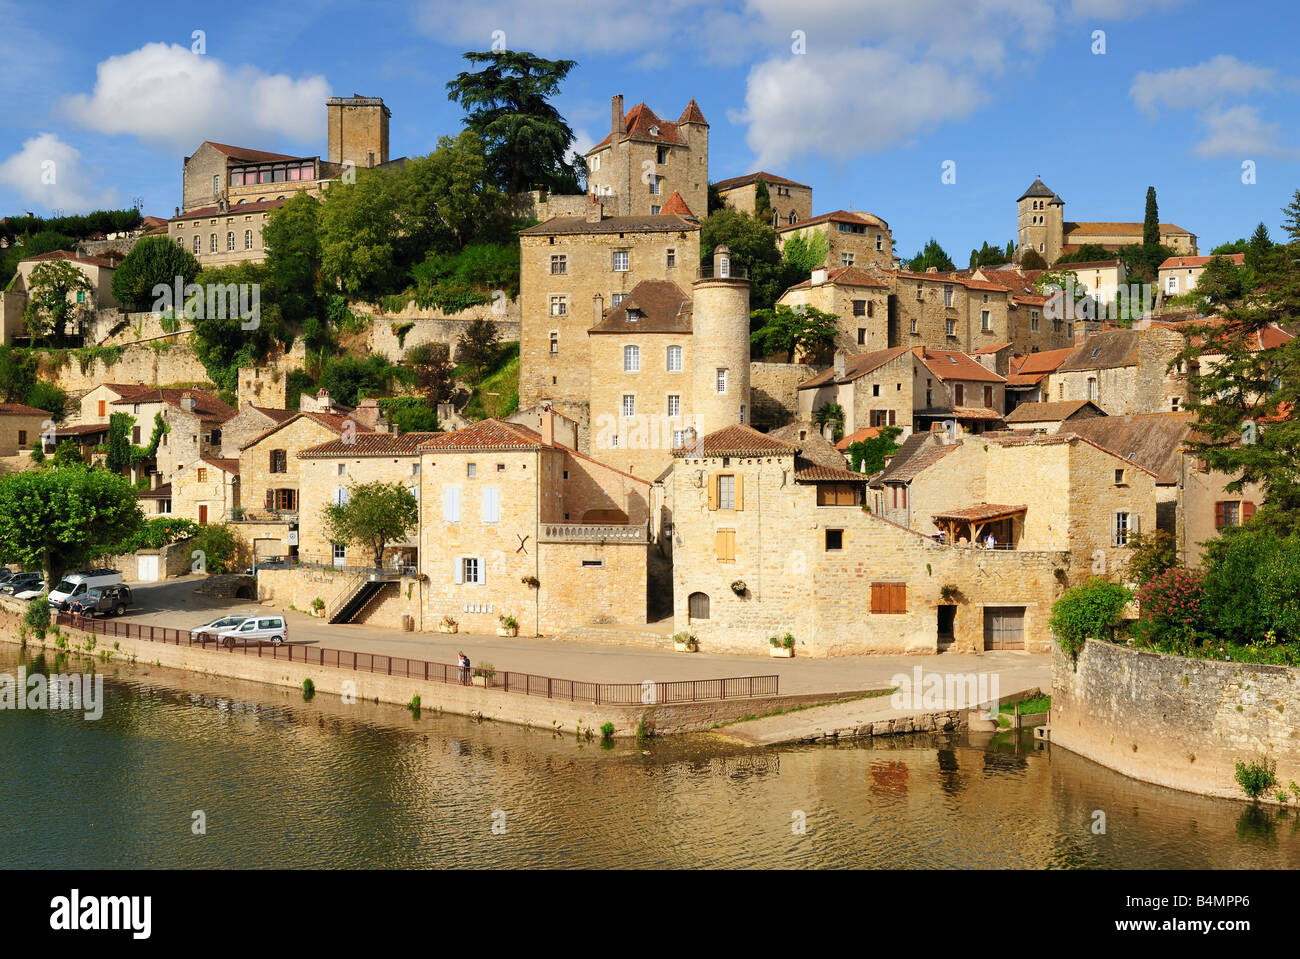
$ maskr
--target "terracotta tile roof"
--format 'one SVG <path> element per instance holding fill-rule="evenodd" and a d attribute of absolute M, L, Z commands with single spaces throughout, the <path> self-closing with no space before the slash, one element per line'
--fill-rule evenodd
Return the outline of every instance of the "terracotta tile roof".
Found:
<path fill-rule="evenodd" d="M 1083 269 L 1093 269 L 1116 268 L 1122 266 L 1122 261 L 1118 259 L 1111 260 L 1059 263 L 1053 267 L 1053 271 L 1076 272 Z"/>
<path fill-rule="evenodd" d="M 128 405 L 148 403 L 162 403 L 182 410 L 182 397 L 187 393 L 191 395 L 195 402 L 194 412 L 203 419 L 223 422 L 234 416 L 236 411 L 228 405 L 206 391 L 168 388 L 169 389 L 150 389 L 125 396 L 121 399 L 113 401 L 111 405 Z"/>
<path fill-rule="evenodd" d="M 695 99 L 692 98 L 677 121 L 678 125 L 689 123 L 697 123 L 708 125 L 702 112 Z"/>
<path fill-rule="evenodd" d="M 339 439 L 305 449 L 297 453 L 298 459 L 311 459 L 352 457 L 417 456 L 423 443 L 439 435 L 435 432 L 411 432 L 398 434 L 373 432 L 357 434 L 350 443 Z"/>
<path fill-rule="evenodd" d="M 9 415 L 40 416 L 46 418 L 51 416 L 50 412 L 19 403 L 0 403 L 0 415 Z"/>
<path fill-rule="evenodd" d="M 988 408 L 954 407 L 950 412 L 941 410 L 934 412 L 944 415 L 949 415 L 958 420 L 1002 420 L 1003 414 Z M 928 411 L 919 411 L 923 414 Z"/>
<path fill-rule="evenodd" d="M 285 204 L 286 199 L 274 199 L 259 202 L 237 203 L 231 204 L 222 212 L 215 204 L 189 210 L 171 218 L 170 222 L 177 222 L 200 218 L 241 215 L 279 208 Z M 287 184 L 268 184 L 268 188 L 284 188 Z"/>
<path fill-rule="evenodd" d="M 137 491 L 137 498 L 144 499 L 170 499 L 172 496 L 172 487 L 171 483 L 162 484 L 155 488 L 151 488 Z"/>
<path fill-rule="evenodd" d="M 1142 236 L 1144 231 L 1144 222 L 1068 221 L 1063 223 L 1064 235 L 1068 237 L 1073 234 L 1100 235 Z M 1174 224 L 1161 222 L 1158 229 L 1162 235 L 1170 233 L 1193 234 Z"/>
<path fill-rule="evenodd" d="M 1007 386 L 1031 386 L 1040 382 L 1045 376 L 1054 371 L 1076 350 L 1073 346 L 1059 349 L 1018 355 L 1011 358 L 1007 382 Z"/>
<path fill-rule="evenodd" d="M 984 521 L 1015 515 L 1027 511 L 1027 505 L 980 504 L 975 506 L 946 511 L 932 515 L 932 521 L 946 520 L 962 522 L 967 521 L 973 522 Z"/>
<path fill-rule="evenodd" d="M 811 190 L 811 186 L 776 175 L 760 171 L 718 181 L 712 185 L 719 191 L 724 191 L 747 185 L 756 183 L 760 180 L 769 185 L 793 186 Z"/>
<path fill-rule="evenodd" d="M 637 284 L 618 306 L 607 312 L 603 319 L 588 331 L 595 334 L 618 333 L 690 333 L 692 329 L 691 299 L 676 284 L 665 280 L 643 280 Z"/>
<path fill-rule="evenodd" d="M 692 217 L 694 215 L 678 191 L 674 191 L 667 202 L 661 207 L 659 215 L 673 215 L 685 217 Z"/>
<path fill-rule="evenodd" d="M 643 101 L 629 110 L 624 118 L 625 140 L 638 140 L 677 145 L 684 145 L 685 141 L 679 134 L 677 123 L 660 119 Z M 610 145 L 613 133 L 607 135 L 587 152 L 587 156 Z M 657 128 L 658 135 L 651 134 L 652 128 Z M 698 122 L 704 122 L 700 112 Z M 691 109 L 688 103 L 687 112 Z"/>
<path fill-rule="evenodd" d="M 865 483 L 869 478 L 864 474 L 855 472 L 842 466 L 834 467 L 807 462 L 797 459 L 795 478 L 795 482 L 852 482 Z"/>
<path fill-rule="evenodd" d="M 677 215 L 660 213 L 655 215 L 616 217 L 604 217 L 598 222 L 589 222 L 583 217 L 557 217 L 518 232 L 520 236 L 572 235 L 622 233 L 642 233 L 696 231 L 700 230 L 700 224 Z"/>
<path fill-rule="evenodd" d="M 885 468 L 877 477 L 872 485 L 879 485 L 886 482 L 895 482 L 908 483 L 927 468 L 940 460 L 958 447 L 957 443 L 940 443 L 930 433 L 916 432 L 907 438 Z"/>
<path fill-rule="evenodd" d="M 912 352 L 939 380 L 956 380 L 972 382 L 1004 383 L 1006 379 L 985 367 L 961 351 L 953 351 L 935 350 L 924 347 L 913 347 Z"/>
<path fill-rule="evenodd" d="M 432 452 L 467 450 L 534 450 L 543 448 L 541 435 L 527 426 L 495 419 L 488 419 L 456 431 L 433 434 L 418 447 L 423 451 Z"/>
<path fill-rule="evenodd" d="M 805 421 L 798 421 L 770 431 L 767 435 L 772 438 L 799 448 L 801 457 L 813 465 L 842 470 L 845 466 L 845 458 L 838 448 L 825 438 L 818 427 L 813 423 Z"/>
<path fill-rule="evenodd" d="M 858 225 L 888 227 L 886 222 L 872 214 L 851 212 L 843 210 L 838 210 L 830 213 L 822 214 L 791 224 L 785 224 L 776 228 L 778 233 L 800 229 L 810 226 L 828 222 L 841 222 Z"/>
<path fill-rule="evenodd" d="M 1211 255 L 1205 256 L 1174 256 L 1167 259 L 1160 264 L 1158 269 L 1192 268 L 1203 267 L 1216 257 Z M 1221 254 L 1224 258 L 1239 266 L 1244 264 L 1245 253 Z"/>
<path fill-rule="evenodd" d="M 694 456 L 714 457 L 724 455 L 741 456 L 792 455 L 798 452 L 798 447 L 762 433 L 747 425 L 735 424 L 704 436 L 698 442 L 674 449 L 671 454 L 675 457 Z"/>
<path fill-rule="evenodd" d="M 121 397 L 125 397 L 148 392 L 156 388 L 155 387 L 142 384 L 107 383 L 109 384 L 99 384 L 115 392 Z"/>
<path fill-rule="evenodd" d="M 308 157 L 294 156 L 256 150 L 210 141 L 204 141 L 205 144 L 209 145 L 234 160 L 249 162 L 278 161 L 312 159 Z"/>
<path fill-rule="evenodd" d="M 827 270 L 826 284 L 834 285 L 889 289 L 891 285 L 857 266 L 845 266 Z M 786 291 L 800 289 L 812 289 L 811 277 L 791 287 Z"/>
<path fill-rule="evenodd" d="M 84 424 L 61 426 L 56 428 L 55 435 L 56 439 L 60 438 L 93 435 L 101 433 L 106 434 L 110 431 L 110 423 Z"/>
<path fill-rule="evenodd" d="M 1003 343 L 981 347 L 973 351 L 972 355 L 983 355 L 996 353 L 1012 345 L 1010 341 Z"/>
<path fill-rule="evenodd" d="M 799 385 L 796 390 L 813 389 L 833 383 L 846 383 L 873 372 L 908 352 L 907 347 L 897 347 L 888 349 L 851 355 L 846 358 L 845 375 L 836 380 L 834 366 Z"/>
<path fill-rule="evenodd" d="M 1003 417 L 1007 424 L 1027 422 L 1045 422 L 1062 421 L 1091 406 L 1096 415 L 1105 415 L 1104 411 L 1088 400 L 1070 401 L 1031 402 L 1021 404 L 1011 413 Z"/>
<path fill-rule="evenodd" d="M 19 262 L 28 262 L 61 260 L 86 264 L 106 268 L 115 269 L 119 261 L 105 257 L 82 255 L 69 251 L 57 250 L 22 258 Z"/>
<path fill-rule="evenodd" d="M 967 289 L 998 292 L 1010 292 L 1009 288 L 998 283 L 971 278 L 958 279 Z"/>
<path fill-rule="evenodd" d="M 287 418 L 271 427 L 240 447 L 241 451 L 248 449 L 280 430 L 301 419 L 306 418 L 335 432 L 341 434 L 346 423 L 352 423 L 358 436 L 364 433 L 374 432 L 371 429 L 341 414 L 300 411 Z"/>
<path fill-rule="evenodd" d="M 255 406 L 249 404 L 252 408 L 278 423 L 283 422 L 291 417 L 295 415 L 295 411 L 280 409 Z"/>
<path fill-rule="evenodd" d="M 240 471 L 238 458 L 200 457 L 201 461 L 228 474 L 238 475 Z"/>
<path fill-rule="evenodd" d="M 864 427 L 844 436 L 835 444 L 835 448 L 840 451 L 847 451 L 849 446 L 855 443 L 873 439 L 880 435 L 881 427 Z"/>

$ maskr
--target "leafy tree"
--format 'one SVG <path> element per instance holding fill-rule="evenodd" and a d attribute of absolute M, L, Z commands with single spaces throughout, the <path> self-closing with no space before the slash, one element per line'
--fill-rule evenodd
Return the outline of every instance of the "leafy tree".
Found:
<path fill-rule="evenodd" d="M 1278 605 L 1266 596 L 1266 574 L 1277 556 L 1297 558 L 1300 539 L 1279 535 L 1278 531 L 1253 522 L 1244 526 L 1225 529 L 1221 535 L 1205 544 L 1203 591 L 1201 609 L 1204 621 L 1210 630 L 1220 638 L 1249 644 L 1258 641 L 1277 625 Z"/>
<path fill-rule="evenodd" d="M 1247 252 L 1248 242 L 1244 237 L 1237 240 L 1220 244 L 1214 247 L 1210 252 L 1210 256 L 1229 255 Z M 1267 236 L 1267 230 L 1265 227 L 1265 233 Z"/>
<path fill-rule="evenodd" d="M 917 253 L 908 263 L 908 269 L 914 273 L 924 273 L 931 267 L 935 267 L 938 272 L 953 272 L 956 268 L 951 259 L 933 236 L 927 243 L 921 252 Z"/>
<path fill-rule="evenodd" d="M 405 272 L 400 263 L 399 248 L 402 242 L 400 175 L 395 169 L 358 169 L 355 182 L 335 184 L 326 194 L 321 204 L 318 222 L 321 251 L 321 275 L 326 288 L 338 290 L 349 296 L 373 299 L 401 287 Z"/>
<path fill-rule="evenodd" d="M 774 223 L 774 211 L 772 206 L 769 188 L 763 179 L 758 179 L 755 188 L 755 208 L 754 217 L 762 223 Z"/>
<path fill-rule="evenodd" d="M 319 385 L 327 389 L 334 400 L 349 406 L 355 406 L 363 396 L 382 396 L 389 393 L 395 380 L 403 380 L 407 374 L 402 368 L 390 363 L 383 355 L 371 354 L 363 359 L 347 355 L 329 359 L 324 366 L 319 379 Z"/>
<path fill-rule="evenodd" d="M 134 417 L 126 413 L 114 413 L 110 415 L 109 431 L 106 446 L 105 468 L 115 473 L 123 473 L 131 464 L 131 456 L 130 431 L 135 422 Z"/>
<path fill-rule="evenodd" d="M 379 405 L 385 417 L 391 425 L 402 432 L 433 432 L 438 430 L 437 410 L 421 397 L 399 397 L 379 400 Z"/>
<path fill-rule="evenodd" d="M 114 272 L 111 282 L 112 295 L 127 308 L 151 309 L 156 300 L 154 286 L 161 285 L 172 291 L 178 277 L 182 277 L 182 288 L 195 280 L 200 271 L 200 265 L 195 256 L 166 236 L 150 236 L 139 239 Z M 178 315 L 182 304 L 173 304 Z"/>
<path fill-rule="evenodd" d="M 726 200 L 718 189 L 716 183 L 709 183 L 707 190 L 707 208 L 706 215 L 711 214 L 715 211 L 723 209 L 728 207 Z"/>
<path fill-rule="evenodd" d="M 1245 271 L 1226 256 L 1214 256 L 1207 263 L 1197 283 L 1195 292 L 1211 309 L 1224 306 L 1239 299 L 1244 291 Z"/>
<path fill-rule="evenodd" d="M 89 307 L 85 302 L 78 303 L 79 296 L 83 301 L 89 299 L 92 289 L 84 273 L 65 259 L 39 262 L 27 279 L 29 301 L 23 317 L 33 339 L 52 337 L 57 344 L 65 340 L 67 323 L 85 314 Z"/>
<path fill-rule="evenodd" d="M 62 422 L 65 417 L 67 409 L 67 395 L 62 389 L 49 382 L 37 380 L 28 391 L 23 402 L 32 407 L 47 411 L 51 414 L 51 419 L 56 422 Z"/>
<path fill-rule="evenodd" d="M 981 267 L 994 266 L 1009 262 L 1013 258 L 1006 256 L 1006 249 L 1000 246 L 990 244 L 985 240 L 979 249 L 972 249 L 969 264 L 969 269 L 974 270 Z"/>
<path fill-rule="evenodd" d="M 265 273 L 268 281 L 268 298 L 278 303 L 283 321 L 301 330 L 309 320 L 321 316 L 322 304 L 318 283 L 321 267 L 321 250 L 318 224 L 320 211 L 320 201 L 304 192 L 298 192 L 267 218 L 263 231 Z"/>
<path fill-rule="evenodd" d="M 124 477 L 105 471 L 72 466 L 58 469 L 29 470 L 0 476 L 0 562 L 18 564 L 27 569 L 42 568 L 48 584 L 56 584 L 67 570 L 82 566 L 98 556 L 104 555 L 138 528 L 143 519 L 134 488 Z"/>
<path fill-rule="evenodd" d="M 1178 565 L 1178 558 L 1173 536 L 1166 530 L 1158 529 L 1152 532 L 1136 534 L 1130 537 L 1128 557 L 1125 566 L 1126 574 L 1130 581 L 1140 586 L 1144 586 L 1158 575 Z"/>
<path fill-rule="evenodd" d="M 848 448 L 853 470 L 869 474 L 877 473 L 884 469 L 885 458 L 896 453 L 899 447 L 896 441 L 902 430 L 898 427 L 881 427 L 875 437 L 850 444 Z"/>
<path fill-rule="evenodd" d="M 1264 223 L 1260 222 L 1241 252 L 1245 253 L 1243 266 L 1255 276 L 1267 273 L 1273 266 L 1272 262 L 1275 246 Z"/>
<path fill-rule="evenodd" d="M 208 524 L 198 526 L 197 531 L 187 544 L 190 552 L 199 551 L 202 555 L 205 571 L 209 574 L 219 574 L 232 572 L 238 568 L 238 560 L 241 550 L 240 541 L 229 524 Z"/>
<path fill-rule="evenodd" d="M 550 101 L 559 91 L 560 85 L 577 62 L 570 60 L 548 60 L 524 51 L 467 52 L 463 58 L 483 67 L 475 72 L 464 71 L 446 85 L 450 99 L 466 110 L 465 125 L 486 144 L 488 181 L 509 195 L 517 195 L 535 186 L 557 193 L 578 193 L 585 168 L 567 159 L 574 136 L 572 130 Z"/>
<path fill-rule="evenodd" d="M 416 525 L 418 520 L 418 502 L 408 489 L 396 483 L 371 482 L 349 486 L 348 501 L 344 504 L 330 504 L 323 511 L 325 529 L 330 540 L 371 550 L 375 567 L 381 567 L 384 549 L 388 543 L 404 538 Z"/>
<path fill-rule="evenodd" d="M 428 156 L 410 161 L 401 173 L 401 216 L 409 253 L 403 257 L 403 262 L 412 263 L 427 250 L 454 252 L 481 238 L 501 243 L 509 238 L 509 220 L 502 210 L 504 195 L 492 182 L 486 143 L 475 131 L 465 129 L 455 138 L 441 136 L 435 151 Z"/>
<path fill-rule="evenodd" d="M 1043 270 L 1048 269 L 1048 264 L 1041 254 L 1036 250 L 1029 248 L 1022 254 L 1019 265 L 1026 270 Z"/>
<path fill-rule="evenodd" d="M 1049 625 L 1062 649 L 1072 657 L 1076 657 L 1086 639 L 1113 639 L 1125 607 L 1132 598 L 1132 592 L 1124 586 L 1099 578 L 1093 578 L 1082 584 L 1066 590 L 1054 605 Z"/>
<path fill-rule="evenodd" d="M 51 465 L 56 468 L 69 467 L 79 467 L 87 465 L 75 440 L 69 438 L 58 442 L 50 460 Z"/>
<path fill-rule="evenodd" d="M 1100 244 L 1091 243 L 1080 246 L 1077 250 L 1060 256 L 1052 266 L 1058 266 L 1075 262 L 1093 262 L 1117 259 L 1117 252 L 1108 250 Z"/>
<path fill-rule="evenodd" d="M 829 251 L 829 241 L 824 233 L 816 232 L 807 237 L 803 234 L 794 235 L 783 244 L 782 253 L 785 264 L 792 273 L 805 277 L 813 270 L 824 265 Z"/>
<path fill-rule="evenodd" d="M 842 438 L 845 419 L 844 409 L 838 403 L 828 403 L 824 404 L 815 411 L 813 419 L 815 424 L 820 427 L 830 425 L 835 442 Z"/>
<path fill-rule="evenodd" d="M 1143 246 L 1151 247 L 1160 246 L 1160 225 L 1155 186 L 1149 186 L 1147 191 L 1143 231 Z"/>
<path fill-rule="evenodd" d="M 77 243 L 76 238 L 48 229 L 34 234 L 11 234 L 9 247 L 0 251 L 0 286 L 6 285 L 16 272 L 18 262 L 22 259 L 60 250 L 69 251 L 75 250 Z M 0 230 L 4 225 L 0 223 Z"/>
<path fill-rule="evenodd" d="M 751 334 L 751 344 L 757 355 L 785 354 L 787 363 L 793 363 L 797 352 L 813 362 L 822 359 L 833 350 L 839 327 L 838 317 L 809 306 L 795 308 L 785 305 L 777 305 L 774 309 L 756 310 L 751 313 L 751 327 L 758 326 Z"/>
<path fill-rule="evenodd" d="M 451 361 L 449 346 L 444 343 L 426 343 L 411 347 L 406 351 L 404 363 L 413 373 L 415 387 L 430 406 L 451 400 L 454 390 L 454 365 Z"/>
<path fill-rule="evenodd" d="M 457 343 L 459 361 L 469 369 L 475 382 L 480 381 L 494 364 L 497 356 L 500 333 L 496 324 L 480 317 L 473 320 L 459 337 Z"/>
<path fill-rule="evenodd" d="M 259 316 L 255 328 L 245 329 L 251 322 L 239 317 L 239 309 L 227 309 L 224 316 L 214 316 L 205 308 L 200 316 L 194 316 L 190 321 L 194 329 L 190 342 L 213 383 L 223 390 L 234 392 L 237 388 L 238 367 L 262 364 L 274 346 L 285 341 L 285 333 L 280 311 L 280 304 L 259 294 Z M 195 281 L 201 285 L 248 285 L 262 291 L 268 286 L 266 268 L 263 264 L 241 263 L 232 266 L 202 270 Z"/>
<path fill-rule="evenodd" d="M 727 246 L 736 265 L 748 270 L 751 286 L 750 305 L 752 310 L 771 309 L 789 284 L 785 265 L 777 246 L 776 233 L 772 226 L 744 213 L 726 207 L 708 215 L 701 223 L 701 258 L 703 263 L 711 263 L 714 250 L 719 244 Z M 794 282 L 807 278 L 807 273 L 797 277 Z"/>
<path fill-rule="evenodd" d="M 30 457 L 32 462 L 38 467 L 43 466 L 45 462 L 44 445 L 42 440 L 37 440 L 32 446 Z"/>

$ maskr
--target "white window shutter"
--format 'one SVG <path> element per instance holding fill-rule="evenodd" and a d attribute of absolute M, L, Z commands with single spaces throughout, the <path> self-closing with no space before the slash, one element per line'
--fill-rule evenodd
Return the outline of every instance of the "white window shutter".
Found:
<path fill-rule="evenodd" d="M 481 584 L 486 583 L 486 557 L 480 556 L 478 559 L 478 577 L 477 582 Z"/>
<path fill-rule="evenodd" d="M 496 523 L 499 519 L 499 489 L 494 487 L 488 487 L 483 489 L 482 508 L 482 520 L 486 523 Z"/>
<path fill-rule="evenodd" d="M 460 487 L 456 485 L 445 486 L 444 493 L 445 519 L 448 522 L 459 522 L 460 518 Z"/>
<path fill-rule="evenodd" d="M 453 580 L 455 584 L 463 584 L 463 565 L 460 557 L 453 558 Z"/>
<path fill-rule="evenodd" d="M 1130 532 L 1135 535 L 1140 534 L 1140 515 L 1134 512 L 1130 517 Z"/>

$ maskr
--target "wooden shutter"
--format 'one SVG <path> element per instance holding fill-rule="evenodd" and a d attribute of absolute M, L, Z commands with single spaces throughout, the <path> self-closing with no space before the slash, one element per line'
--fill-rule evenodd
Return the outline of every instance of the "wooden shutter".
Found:
<path fill-rule="evenodd" d="M 1225 524 L 1225 503 L 1221 501 L 1214 503 L 1215 519 L 1215 529 L 1221 529 Z"/>
<path fill-rule="evenodd" d="M 895 410 L 891 409 L 888 412 L 888 426 L 895 426 Z"/>
<path fill-rule="evenodd" d="M 266 489 L 265 508 L 269 510 L 274 508 L 274 489 Z"/>
<path fill-rule="evenodd" d="M 737 473 L 734 478 L 735 501 L 734 508 L 738 511 L 743 509 L 743 475 Z"/>
<path fill-rule="evenodd" d="M 486 557 L 481 556 L 477 558 L 478 562 L 478 576 L 476 582 L 480 584 L 486 584 Z"/>
<path fill-rule="evenodd" d="M 714 511 L 718 509 L 718 474 L 711 474 L 708 478 L 708 509 Z"/>
<path fill-rule="evenodd" d="M 1256 508 L 1254 503 L 1249 501 L 1243 501 L 1241 508 L 1241 521 L 1243 524 L 1247 522 L 1253 517 Z"/>
<path fill-rule="evenodd" d="M 906 584 L 901 583 L 891 584 L 891 607 L 890 612 L 900 614 L 906 613 Z"/>
<path fill-rule="evenodd" d="M 873 583 L 871 587 L 871 613 L 876 614 L 884 612 L 885 596 L 885 584 Z"/>
<path fill-rule="evenodd" d="M 715 556 L 718 561 L 731 562 L 735 561 L 735 530 L 722 529 L 715 532 Z"/>
<path fill-rule="evenodd" d="M 453 559 L 453 582 L 456 584 L 463 584 L 463 565 L 462 560 L 459 556 Z"/>

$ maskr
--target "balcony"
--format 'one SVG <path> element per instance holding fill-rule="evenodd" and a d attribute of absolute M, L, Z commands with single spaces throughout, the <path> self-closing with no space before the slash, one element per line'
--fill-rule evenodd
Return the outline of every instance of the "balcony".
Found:
<path fill-rule="evenodd" d="M 749 279 L 748 269 L 744 265 L 737 263 L 734 259 L 729 261 L 726 270 L 715 269 L 715 265 L 712 258 L 701 263 L 696 278 L 705 280 L 714 279 L 724 279 L 745 280 Z"/>
<path fill-rule="evenodd" d="M 539 541 L 557 543 L 610 543 L 648 544 L 650 541 L 649 524 L 629 525 L 566 523 L 542 524 Z"/>

